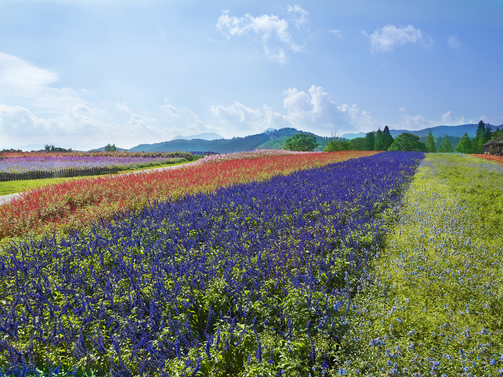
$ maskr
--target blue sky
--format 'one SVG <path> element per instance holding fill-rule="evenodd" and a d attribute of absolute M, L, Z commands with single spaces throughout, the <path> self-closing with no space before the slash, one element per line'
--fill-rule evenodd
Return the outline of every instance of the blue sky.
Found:
<path fill-rule="evenodd" d="M 392 129 L 419 129 L 440 125 L 476 123 L 481 119 L 494 125 L 503 124 L 503 1 L 425 0 L 274 1 L 36 0 L 1 0 L 0 8 L 0 148 L 40 148 L 47 144 L 77 149 L 91 149 L 110 143 L 126 148 L 204 132 L 215 132 L 225 137 L 243 136 L 261 132 L 268 128 L 292 127 L 326 136 L 373 130 L 387 125 Z"/>

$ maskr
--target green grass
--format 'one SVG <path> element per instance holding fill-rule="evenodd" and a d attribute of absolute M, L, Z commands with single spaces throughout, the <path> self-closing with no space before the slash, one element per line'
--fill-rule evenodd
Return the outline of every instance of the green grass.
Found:
<path fill-rule="evenodd" d="M 0 196 L 29 191 L 39 188 L 75 180 L 82 179 L 91 179 L 97 176 L 83 176 L 81 177 L 57 178 L 53 178 L 30 180 L 22 180 L 16 181 L 0 182 Z M 170 164 L 165 164 L 147 167 L 139 169 L 133 169 L 123 170 L 115 174 L 106 174 L 98 175 L 101 177 L 117 175 L 139 171 L 155 169 L 165 167 L 187 164 L 189 161 Z"/>
<path fill-rule="evenodd" d="M 347 375 L 415 375 L 458 375 L 497 376 L 503 373 L 503 193 L 501 185 L 503 178 L 502 168 L 471 156 L 464 155 L 428 154 L 405 195 L 399 219 L 387 237 L 386 247 L 373 266 L 377 274 L 374 284 L 366 287 L 354 306 L 351 321 L 354 327 L 353 336 L 344 339 Z"/>

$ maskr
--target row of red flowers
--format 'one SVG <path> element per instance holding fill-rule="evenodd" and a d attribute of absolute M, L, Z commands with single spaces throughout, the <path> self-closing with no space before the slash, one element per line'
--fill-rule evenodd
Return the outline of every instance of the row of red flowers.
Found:
<path fill-rule="evenodd" d="M 294 171 L 311 168 L 373 154 L 377 152 L 352 151 L 348 152 L 314 153 L 275 156 L 244 160 L 229 160 L 208 164 L 190 165 L 174 170 L 164 170 L 119 176 L 78 180 L 48 187 L 26 193 L 8 205 L 0 207 L 0 239 L 30 234 L 38 234 L 48 231 L 80 229 L 100 219 L 110 219 L 117 213 L 140 210 L 154 201 L 173 200 L 185 195 L 213 191 L 218 188 L 246 182 L 266 180 L 278 174 L 286 175 Z"/>
<path fill-rule="evenodd" d="M 484 154 L 473 154 L 473 156 L 497 163 L 503 165 L 503 156 L 499 156 Z"/>

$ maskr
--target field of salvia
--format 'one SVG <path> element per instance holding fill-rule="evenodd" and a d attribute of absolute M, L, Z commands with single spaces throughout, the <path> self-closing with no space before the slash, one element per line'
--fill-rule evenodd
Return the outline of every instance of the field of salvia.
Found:
<path fill-rule="evenodd" d="M 207 157 L 177 170 L 80 180 L 36 190 L 0 209 L 0 375 L 25 376 L 361 376 L 502 376 L 503 368 L 503 166 L 476 156 L 411 152 L 380 152 L 293 153 L 260 151 Z"/>

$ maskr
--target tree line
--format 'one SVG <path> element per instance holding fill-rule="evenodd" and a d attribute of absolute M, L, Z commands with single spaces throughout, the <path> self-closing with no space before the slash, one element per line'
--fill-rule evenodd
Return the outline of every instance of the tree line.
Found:
<path fill-rule="evenodd" d="M 430 130 L 426 138 L 426 142 L 419 141 L 419 136 L 405 132 L 393 138 L 387 125 L 382 131 L 380 129 L 367 133 L 365 137 L 360 137 L 349 140 L 340 138 L 335 138 L 330 141 L 324 151 L 328 152 L 335 151 L 347 151 L 351 150 L 374 151 L 418 151 L 432 153 L 438 152 L 445 153 L 457 152 L 460 153 L 483 153 L 485 143 L 498 137 L 503 136 L 503 131 L 498 128 L 493 132 L 491 125 L 485 123 L 481 120 L 479 124 L 474 138 L 470 138 L 465 131 L 455 149 L 446 134 L 439 147 L 436 146 L 435 138 Z"/>

